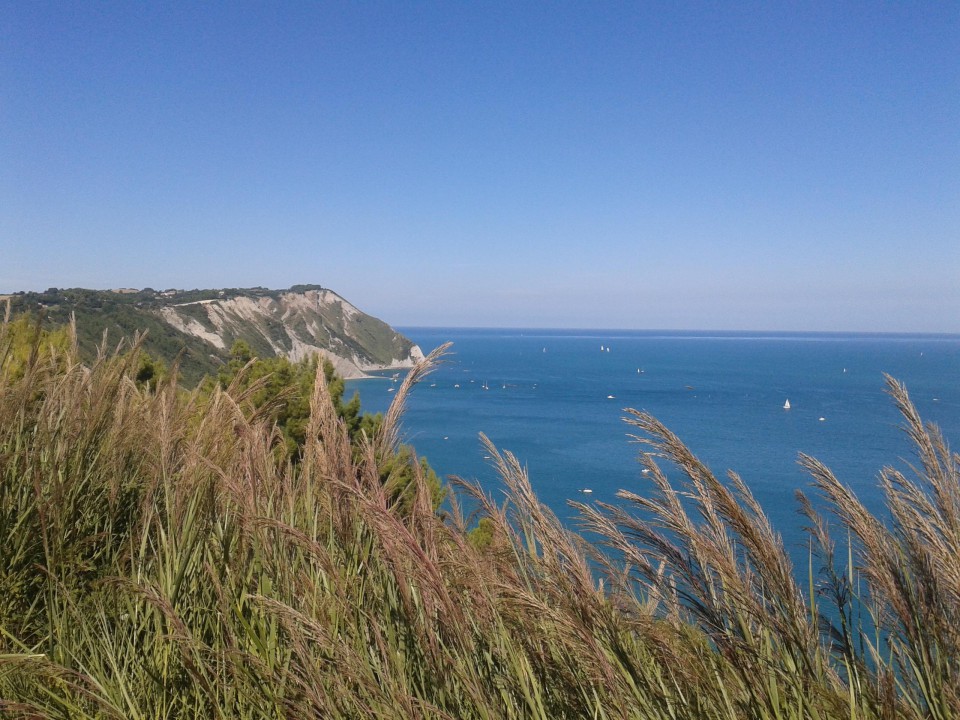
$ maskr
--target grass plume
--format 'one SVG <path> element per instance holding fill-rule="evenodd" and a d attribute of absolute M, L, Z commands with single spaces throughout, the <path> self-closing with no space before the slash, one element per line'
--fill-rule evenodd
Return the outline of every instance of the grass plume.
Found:
<path fill-rule="evenodd" d="M 775 529 L 739 476 L 717 477 L 672 433 L 648 414 L 629 412 L 652 484 L 649 494 L 620 492 L 621 504 L 577 505 L 591 542 L 565 526 L 537 499 L 521 461 L 481 439 L 505 487 L 502 499 L 458 479 L 441 513 L 422 465 L 413 461 L 401 501 L 395 488 L 402 412 L 408 394 L 442 357 L 444 347 L 410 372 L 376 434 L 355 440 L 330 398 L 324 373 L 318 369 L 302 451 L 292 457 L 266 406 L 248 402 L 257 384 L 187 392 L 168 379 L 148 385 L 137 381 L 138 343 L 83 366 L 69 343 L 36 337 L 31 348 L 15 347 L 9 321 L 0 328 L 0 713 L 15 718 L 671 718 L 946 718 L 960 716 L 958 681 L 960 650 L 960 463 L 934 427 L 924 426 L 900 384 L 888 382 L 919 456 L 911 476 L 887 467 L 881 475 L 890 521 L 876 519 L 821 463 L 802 458 L 832 516 L 822 516 L 801 496 L 823 569 L 803 587 Z M 486 541 L 473 542 L 460 502 L 479 508 Z M 849 551 L 846 562 L 837 563 L 829 523 L 838 525 Z"/>

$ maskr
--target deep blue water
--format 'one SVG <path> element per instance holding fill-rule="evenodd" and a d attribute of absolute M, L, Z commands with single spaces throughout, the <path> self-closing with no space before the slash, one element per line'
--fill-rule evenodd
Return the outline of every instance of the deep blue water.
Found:
<path fill-rule="evenodd" d="M 810 483 L 796 461 L 800 451 L 822 460 L 876 512 L 884 509 L 877 490 L 878 471 L 886 464 L 901 468 L 915 459 L 894 405 L 885 392 L 883 372 L 904 382 L 923 417 L 940 425 L 948 440 L 960 440 L 960 336 L 797 334 L 764 334 L 430 328 L 400 328 L 426 352 L 447 341 L 455 343 L 447 362 L 414 390 L 404 422 L 405 436 L 442 476 L 455 474 L 476 480 L 495 491 L 498 484 L 477 436 L 482 432 L 526 463 L 537 495 L 565 521 L 572 517 L 567 500 L 612 500 L 621 487 L 642 493 L 650 486 L 636 460 L 640 447 L 628 440 L 623 408 L 647 410 L 671 428 L 718 475 L 732 468 L 742 476 L 793 549 L 803 544 L 794 492 Z M 350 382 L 348 392 L 359 389 L 364 411 L 384 411 L 393 396 L 390 378 Z"/>

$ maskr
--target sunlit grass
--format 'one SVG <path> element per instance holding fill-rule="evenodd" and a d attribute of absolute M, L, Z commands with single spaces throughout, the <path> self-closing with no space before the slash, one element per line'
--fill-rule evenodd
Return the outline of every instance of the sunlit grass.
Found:
<path fill-rule="evenodd" d="M 137 352 L 105 353 L 89 367 L 79 363 L 74 352 L 51 346 L 13 364 L 7 325 L 0 336 L 0 540 L 0 713 L 5 717 L 102 718 L 946 718 L 960 716 L 960 471 L 936 429 L 923 426 L 901 385 L 889 384 L 919 454 L 914 478 L 889 469 L 881 475 L 889 517 L 875 518 L 819 462 L 802 459 L 833 515 L 823 518 L 804 502 L 818 556 L 808 568 L 795 568 L 751 492 L 735 475 L 721 482 L 672 434 L 648 414 L 631 413 L 652 483 L 650 494 L 621 493 L 623 505 L 579 505 L 584 526 L 614 552 L 605 554 L 563 525 L 537 500 L 521 462 L 485 442 L 508 492 L 503 500 L 460 480 L 441 513 L 418 463 L 401 503 L 390 479 L 405 398 L 438 358 L 437 353 L 410 374 L 375 436 L 353 442 L 318 372 L 304 446 L 295 462 L 266 412 L 252 412 L 239 385 L 205 395 L 162 382 L 156 387 L 136 383 Z M 485 518 L 483 543 L 471 539 L 457 499 L 468 496 Z"/>

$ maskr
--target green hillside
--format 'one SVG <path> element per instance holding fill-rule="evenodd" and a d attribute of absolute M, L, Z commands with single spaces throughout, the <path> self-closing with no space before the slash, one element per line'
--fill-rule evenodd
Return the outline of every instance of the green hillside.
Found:
<path fill-rule="evenodd" d="M 244 340 L 258 357 L 268 358 L 297 352 L 298 347 L 308 346 L 365 366 L 390 365 L 408 359 L 414 345 L 380 320 L 360 312 L 333 292 L 316 285 L 297 285 L 285 290 L 272 290 L 260 287 L 193 290 L 120 289 L 116 290 L 65 289 L 51 288 L 44 292 L 23 292 L 8 296 L 13 314 L 29 313 L 40 316 L 46 328 L 68 323 L 75 317 L 81 357 L 90 362 L 104 342 L 109 350 L 138 333 L 146 333 L 144 351 L 170 365 L 179 360 L 182 382 L 192 387 L 205 375 L 214 374 L 229 358 L 229 349 L 236 340 Z M 238 313 L 231 306 L 240 302 L 257 309 L 258 315 Z M 317 297 L 334 298 L 327 302 L 317 302 Z M 186 325 L 196 332 L 184 331 Z"/>

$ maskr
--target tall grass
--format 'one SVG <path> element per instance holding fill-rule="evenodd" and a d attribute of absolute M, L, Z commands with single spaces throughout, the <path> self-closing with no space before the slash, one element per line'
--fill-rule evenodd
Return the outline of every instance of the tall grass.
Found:
<path fill-rule="evenodd" d="M 889 384 L 919 453 L 913 478 L 887 468 L 881 477 L 890 515 L 888 523 L 873 517 L 827 469 L 810 458 L 802 459 L 835 517 L 822 517 L 803 499 L 822 571 L 801 585 L 780 540 L 746 486 L 734 475 L 722 483 L 672 434 L 649 415 L 630 412 L 653 483 L 650 494 L 621 493 L 622 505 L 580 506 L 584 526 L 614 552 L 605 554 L 565 527 L 537 500 L 521 462 L 484 440 L 508 491 L 499 499 L 460 479 L 442 513 L 435 513 L 429 485 L 414 462 L 414 482 L 400 503 L 388 476 L 398 444 L 404 401 L 441 355 L 437 352 L 409 375 L 377 434 L 353 444 L 318 372 L 302 461 L 293 463 L 267 414 L 253 412 L 239 384 L 206 397 L 167 382 L 153 389 L 136 383 L 137 348 L 82 366 L 71 351 L 36 352 L 26 367 L 0 366 L 0 716 L 30 718 L 862 718 L 959 716 L 960 488 L 958 461 L 934 429 L 923 426 L 901 385 Z M 470 540 L 460 497 L 479 507 L 489 534 L 482 548 Z M 828 521 L 837 525 L 848 553 L 836 561 Z M 0 328 L 0 359 L 10 337 Z"/>

